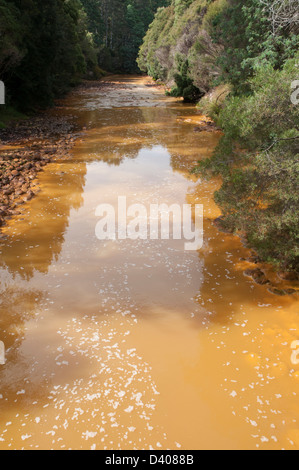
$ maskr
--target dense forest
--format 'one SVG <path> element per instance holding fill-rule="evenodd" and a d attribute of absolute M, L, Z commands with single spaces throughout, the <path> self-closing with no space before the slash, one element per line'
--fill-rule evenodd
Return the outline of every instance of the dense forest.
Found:
<path fill-rule="evenodd" d="M 149 25 L 152 21 L 157 8 L 166 4 L 165 0 L 81 0 L 25 0 L 0 0 L 0 77 L 7 87 L 7 102 L 23 111 L 44 107 L 52 103 L 54 98 L 64 93 L 72 86 L 78 83 L 81 78 L 100 78 L 102 73 L 100 66 L 109 72 L 129 73 L 138 71 L 136 59 L 140 45 Z"/>
<path fill-rule="evenodd" d="M 299 108 L 297 100 L 291 100 L 292 86 L 298 78 L 299 13 L 298 0 L 173 0 L 170 6 L 158 11 L 155 20 L 148 31 L 140 51 L 138 62 L 141 69 L 170 86 L 172 95 L 184 97 L 186 101 L 200 100 L 199 107 L 203 113 L 210 115 L 225 132 L 212 158 L 200 163 L 195 172 L 205 175 L 221 175 L 224 184 L 214 197 L 224 213 L 219 223 L 224 229 L 242 235 L 249 246 L 255 249 L 261 259 L 275 264 L 279 269 L 299 271 Z"/>
<path fill-rule="evenodd" d="M 136 60 L 141 44 L 150 24 L 152 23 L 155 13 L 159 7 L 166 6 L 170 0 L 81 0 L 88 17 L 88 29 L 93 35 L 94 40 L 98 53 L 99 66 L 105 70 L 123 73 L 139 72 Z"/>

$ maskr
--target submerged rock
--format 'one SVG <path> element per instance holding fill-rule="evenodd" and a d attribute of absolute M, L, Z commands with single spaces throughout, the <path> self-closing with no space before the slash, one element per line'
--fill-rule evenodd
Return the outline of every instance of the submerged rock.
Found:
<path fill-rule="evenodd" d="M 257 268 L 255 269 L 246 269 L 248 270 L 244 271 L 244 275 L 248 277 L 251 277 L 254 281 L 256 283 L 259 285 L 265 285 L 270 284 L 270 282 L 267 278 L 265 274 L 261 269 Z"/>
<path fill-rule="evenodd" d="M 283 296 L 290 295 L 297 293 L 298 292 L 294 289 L 281 289 L 274 287 L 270 287 L 268 290 L 269 293 L 279 296 Z"/>

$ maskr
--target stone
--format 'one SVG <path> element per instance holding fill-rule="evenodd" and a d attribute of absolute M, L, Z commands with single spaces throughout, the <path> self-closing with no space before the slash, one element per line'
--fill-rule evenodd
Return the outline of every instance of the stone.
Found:
<path fill-rule="evenodd" d="M 244 275 L 248 277 L 251 277 L 254 281 L 256 283 L 260 285 L 265 285 L 270 283 L 265 274 L 261 269 L 257 268 L 258 269 L 249 269 L 245 271 L 244 270 Z"/>

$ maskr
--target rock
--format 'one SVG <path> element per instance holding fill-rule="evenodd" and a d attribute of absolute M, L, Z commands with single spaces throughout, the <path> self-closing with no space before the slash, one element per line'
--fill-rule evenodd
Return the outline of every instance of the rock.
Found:
<path fill-rule="evenodd" d="M 244 270 L 244 275 L 248 277 L 251 277 L 254 281 L 256 283 L 259 285 L 265 285 L 270 283 L 265 274 L 261 269 L 257 268 L 258 269 L 249 269 L 245 271 Z"/>
<path fill-rule="evenodd" d="M 73 132 L 74 126 L 63 117 L 53 116 L 48 116 L 44 114 L 14 124 L 10 127 L 6 129 L 0 130 L 0 140 L 2 145 L 16 145 L 19 149 L 7 150 L 0 153 L 1 157 L 0 162 L 0 208 L 1 226 L 5 223 L 5 219 L 9 215 L 15 215 L 18 213 L 14 209 L 25 202 L 29 201 L 34 197 L 36 192 L 31 191 L 35 183 L 34 181 L 38 172 L 55 158 L 66 158 L 70 149 L 79 135 Z M 17 198 L 23 195 L 22 199 Z"/>
<path fill-rule="evenodd" d="M 249 257 L 248 256 L 247 261 L 254 264 L 258 264 L 260 261 L 258 257 L 258 256 L 253 255 Z"/>
<path fill-rule="evenodd" d="M 194 132 L 210 132 L 220 130 L 213 121 L 202 121 L 198 124 L 200 125 L 194 128 Z"/>
<path fill-rule="evenodd" d="M 289 295 L 296 294 L 298 291 L 294 289 L 290 288 L 286 289 L 285 290 L 286 294 Z"/>
<path fill-rule="evenodd" d="M 5 189 L 7 190 L 3 191 L 3 194 L 7 196 L 11 195 L 13 193 L 13 189 L 11 188 L 9 189 Z"/>
<path fill-rule="evenodd" d="M 29 162 L 24 165 L 24 169 L 27 170 L 31 169 L 33 166 L 33 164 Z"/>
<path fill-rule="evenodd" d="M 30 201 L 34 196 L 34 194 L 31 190 L 30 192 L 28 192 L 23 200 L 26 202 Z"/>
<path fill-rule="evenodd" d="M 281 289 L 274 287 L 270 287 L 268 290 L 269 293 L 279 296 L 283 296 L 290 295 L 297 293 L 298 292 L 294 289 Z"/>

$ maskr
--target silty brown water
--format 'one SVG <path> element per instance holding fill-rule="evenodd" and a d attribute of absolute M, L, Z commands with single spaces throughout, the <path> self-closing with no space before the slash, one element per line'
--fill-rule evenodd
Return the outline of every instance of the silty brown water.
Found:
<path fill-rule="evenodd" d="M 145 78 L 112 78 L 107 87 L 76 92 L 64 101 L 63 106 L 54 112 L 73 116 L 88 129 L 73 150 L 72 158 L 51 163 L 39 176 L 40 194 L 26 205 L 24 213 L 10 221 L 3 231 L 8 239 L 1 241 L 0 281 L 0 338 L 6 345 L 6 364 L 0 367 L 0 449 L 299 449 L 298 401 L 299 367 L 291 359 L 293 341 L 299 340 L 298 303 L 295 296 L 277 297 L 242 274 L 249 264 L 239 260 L 250 255 L 237 238 L 218 232 L 211 222 L 221 213 L 213 201 L 213 193 L 220 183 L 192 178 L 189 172 L 198 160 L 210 156 L 220 136 L 218 132 L 193 132 L 199 117 L 195 108 L 165 97 L 162 90 L 149 86 Z M 199 251 L 185 251 L 181 241 L 165 240 L 131 240 L 99 241 L 95 235 L 97 205 L 107 203 L 117 207 L 118 196 L 126 196 L 128 203 L 204 204 L 204 247 Z"/>

